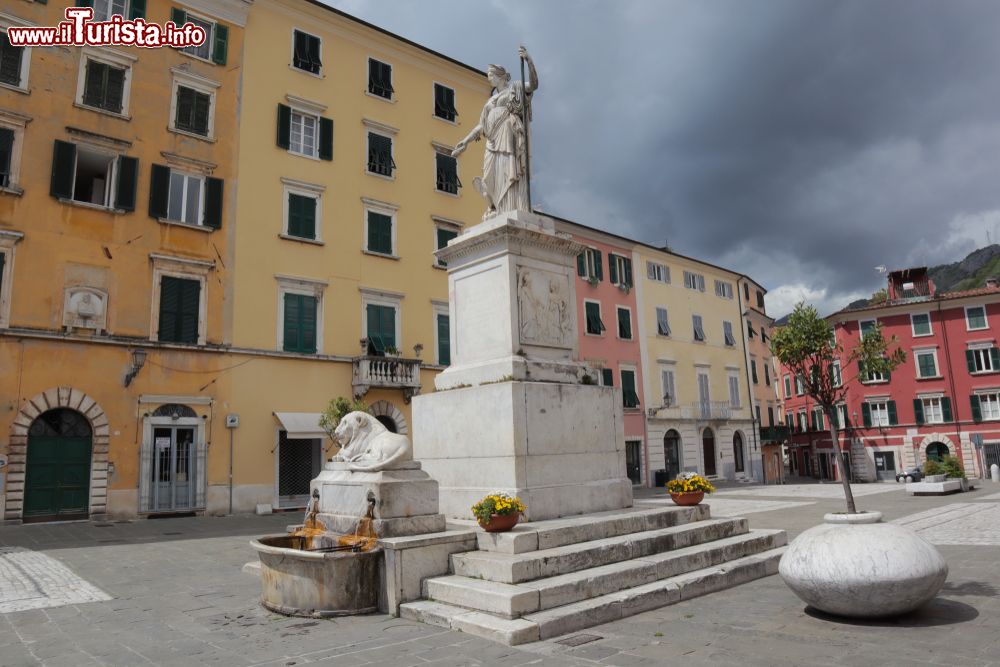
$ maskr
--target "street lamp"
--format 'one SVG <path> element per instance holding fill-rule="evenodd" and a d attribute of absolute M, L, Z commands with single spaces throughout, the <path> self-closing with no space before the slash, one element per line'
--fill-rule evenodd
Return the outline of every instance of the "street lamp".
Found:
<path fill-rule="evenodd" d="M 131 365 L 125 376 L 124 382 L 124 386 L 128 387 L 137 375 L 144 365 L 147 357 L 147 351 L 142 348 L 136 348 L 131 351 Z"/>

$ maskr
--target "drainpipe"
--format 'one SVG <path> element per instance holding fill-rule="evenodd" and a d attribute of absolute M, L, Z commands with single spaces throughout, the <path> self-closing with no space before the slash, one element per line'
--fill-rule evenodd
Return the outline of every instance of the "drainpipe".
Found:
<path fill-rule="evenodd" d="M 228 472 L 229 500 L 229 515 L 233 515 L 233 486 L 234 452 L 234 429 L 229 427 L 229 468 Z"/>

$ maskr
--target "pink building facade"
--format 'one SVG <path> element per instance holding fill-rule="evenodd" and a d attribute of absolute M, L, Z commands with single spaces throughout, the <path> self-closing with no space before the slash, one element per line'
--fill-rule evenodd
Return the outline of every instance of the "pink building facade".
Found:
<path fill-rule="evenodd" d="M 847 385 L 846 401 L 836 412 L 842 436 L 839 449 L 832 446 L 826 421 L 788 370 L 781 368 L 780 385 L 787 425 L 792 429 L 787 454 L 789 474 L 824 479 L 837 479 L 835 452 L 840 449 L 850 463 L 851 476 L 858 481 L 892 480 L 898 473 L 950 454 L 959 457 L 969 477 L 989 476 L 989 465 L 1000 462 L 1000 291 L 994 280 L 981 288 L 959 292 L 937 293 L 924 268 L 890 272 L 887 301 L 881 304 L 837 312 L 827 318 L 844 350 L 852 350 L 865 332 L 880 322 L 887 340 L 894 336 L 908 359 L 887 376 L 873 376 L 859 371 L 856 364 L 840 369 L 841 378 Z"/>
<path fill-rule="evenodd" d="M 589 247 L 578 259 L 576 289 L 580 358 L 599 369 L 595 382 L 620 388 L 624 405 L 624 425 L 627 473 L 634 485 L 650 486 L 652 482 L 647 445 L 640 343 L 634 274 L 632 264 L 632 249 L 623 245 L 620 239 L 567 221 L 561 221 L 558 230 L 572 234 L 574 240 Z"/>

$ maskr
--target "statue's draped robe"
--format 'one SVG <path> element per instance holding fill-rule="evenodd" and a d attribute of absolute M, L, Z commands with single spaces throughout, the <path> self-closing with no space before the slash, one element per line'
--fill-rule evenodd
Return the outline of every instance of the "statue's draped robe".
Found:
<path fill-rule="evenodd" d="M 487 141 L 484 159 L 483 178 L 484 194 L 497 213 L 528 209 L 526 166 L 527 162 L 525 126 L 523 120 L 524 105 L 531 97 L 525 98 L 522 82 L 513 82 L 509 87 L 495 94 L 484 106 L 480 121 L 483 134 Z M 495 212 L 487 210 L 487 217 Z"/>

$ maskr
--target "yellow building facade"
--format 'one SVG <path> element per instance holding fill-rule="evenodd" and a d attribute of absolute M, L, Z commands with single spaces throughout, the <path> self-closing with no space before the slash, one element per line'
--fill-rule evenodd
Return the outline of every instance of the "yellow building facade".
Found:
<path fill-rule="evenodd" d="M 126 12 L 156 23 L 192 20 L 208 30 L 207 45 L 183 50 L 106 47 L 16 49 L 3 40 L 5 66 L 0 77 L 0 458 L 0 500 L 4 519 L 13 521 L 136 515 L 161 511 L 184 512 L 206 507 L 207 480 L 226 464 L 212 444 L 226 434 L 217 413 L 227 380 L 213 371 L 226 365 L 232 314 L 230 289 L 236 194 L 238 93 L 242 74 L 243 28 L 250 5 L 242 0 L 126 2 Z M 56 25 L 66 3 L 17 3 L 0 8 L 0 28 Z M 96 19 L 107 19 L 108 3 L 98 3 Z"/>
<path fill-rule="evenodd" d="M 752 392 L 748 381 L 747 360 L 742 331 L 742 307 L 737 289 L 741 274 L 663 250 L 637 244 L 633 256 L 639 313 L 640 341 L 644 367 L 649 463 L 651 470 L 665 470 L 668 480 L 680 472 L 695 471 L 710 477 L 733 479 L 752 476 L 755 454 L 753 447 Z"/>
<path fill-rule="evenodd" d="M 240 133 L 239 229 L 235 239 L 235 274 L 233 312 L 233 369 L 227 374 L 231 389 L 226 410 L 240 417 L 234 430 L 234 507 L 250 511 L 258 504 L 292 508 L 306 503 L 309 483 L 333 445 L 316 427 L 318 415 L 332 398 L 359 396 L 388 427 L 409 434 L 411 396 L 433 387 L 433 376 L 448 363 L 448 302 L 446 270 L 436 263 L 433 251 L 457 232 L 480 221 L 485 203 L 470 185 L 482 166 L 482 146 L 476 143 L 456 161 L 449 150 L 472 129 L 490 92 L 484 73 L 317 3 L 298 0 L 254 3 L 248 23 Z M 223 484 L 213 492 L 221 496 L 229 491 Z"/>

